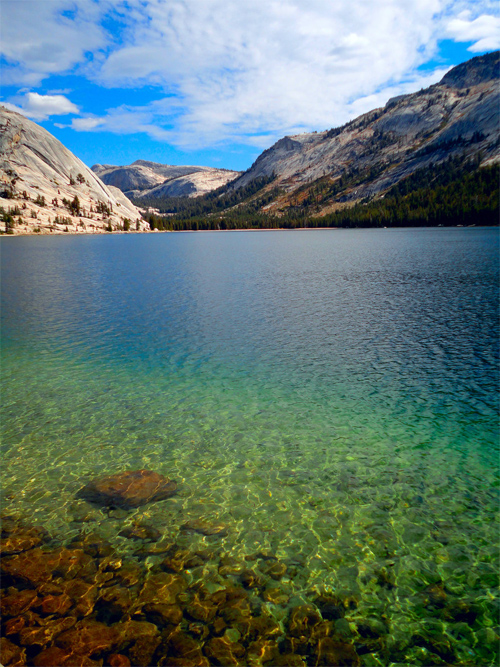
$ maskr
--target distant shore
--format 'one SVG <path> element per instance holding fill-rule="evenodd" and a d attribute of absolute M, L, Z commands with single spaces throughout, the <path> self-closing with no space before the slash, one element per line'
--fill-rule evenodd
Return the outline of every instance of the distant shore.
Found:
<path fill-rule="evenodd" d="M 94 236 L 140 235 L 148 234 L 193 234 L 216 233 L 269 232 L 290 232 L 333 231 L 370 229 L 375 230 L 402 229 L 418 229 L 431 228 L 440 229 L 473 228 L 492 227 L 491 225 L 438 225 L 416 226 L 372 227 L 354 227 L 350 228 L 336 227 L 314 227 L 251 229 L 201 230 L 146 230 L 140 231 L 132 230 L 127 232 L 119 230 L 111 232 L 104 231 L 92 232 L 67 232 L 59 230 L 48 233 L 40 233 L 29 231 L 19 233 L 9 234 L 0 232 L 0 238 L 14 238 L 30 236 L 36 237 L 71 236 L 85 237 Z"/>

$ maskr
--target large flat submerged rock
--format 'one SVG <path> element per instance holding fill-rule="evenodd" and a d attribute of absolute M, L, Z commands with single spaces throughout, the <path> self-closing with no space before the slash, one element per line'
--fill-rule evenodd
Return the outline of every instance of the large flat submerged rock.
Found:
<path fill-rule="evenodd" d="M 104 477 L 90 482 L 79 491 L 78 496 L 92 503 L 110 507 L 119 507 L 125 509 L 135 508 L 149 503 L 166 499 L 175 494 L 177 487 L 176 482 L 156 472 L 148 470 L 138 470 L 134 471 L 127 471 Z"/>

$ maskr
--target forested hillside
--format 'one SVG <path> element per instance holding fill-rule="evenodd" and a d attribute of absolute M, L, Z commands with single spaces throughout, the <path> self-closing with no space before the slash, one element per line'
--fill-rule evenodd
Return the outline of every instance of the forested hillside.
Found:
<path fill-rule="evenodd" d="M 480 155 L 472 160 L 463 155 L 450 158 L 443 162 L 418 170 L 389 189 L 383 197 L 372 201 L 364 201 L 352 206 L 347 205 L 326 215 L 319 216 L 314 214 L 316 205 L 313 197 L 299 198 L 295 204 L 279 215 L 268 214 L 261 209 L 266 198 L 275 197 L 277 189 L 266 190 L 272 183 L 260 184 L 261 189 L 254 194 L 243 188 L 235 192 L 214 194 L 195 200 L 183 200 L 173 205 L 169 216 L 150 214 L 146 217 L 152 229 L 177 230 L 256 229 L 319 227 L 377 227 L 433 225 L 498 225 L 500 167 L 498 164 L 479 168 Z M 319 193 L 323 184 L 320 180 L 316 186 Z M 246 193 L 247 199 L 238 201 L 237 194 L 242 198 Z M 228 209 L 223 207 L 232 201 L 232 207 Z"/>

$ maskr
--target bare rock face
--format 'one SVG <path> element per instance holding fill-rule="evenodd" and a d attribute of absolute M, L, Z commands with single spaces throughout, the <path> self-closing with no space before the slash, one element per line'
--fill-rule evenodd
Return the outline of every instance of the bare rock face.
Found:
<path fill-rule="evenodd" d="M 92 167 L 92 171 L 100 177 L 102 181 L 108 185 L 112 185 L 118 188 L 123 192 L 139 192 L 149 190 L 167 181 L 195 173 L 204 169 L 203 167 L 166 165 L 149 161 L 142 160 L 138 160 L 130 165 L 121 166 L 111 165 L 103 165 L 97 164 Z"/>
<path fill-rule="evenodd" d="M 149 229 L 136 207 L 117 189 L 107 187 L 82 161 L 77 158 L 59 141 L 43 128 L 19 114 L 0 106 L 0 205 L 7 212 L 13 213 L 14 223 L 10 230 L 14 233 L 56 233 L 67 232 L 90 233 L 128 229 L 136 231 Z"/>
<path fill-rule="evenodd" d="M 166 165 L 142 160 L 138 160 L 130 165 L 125 166 L 103 165 L 97 164 L 92 167 L 93 172 L 99 176 L 105 184 L 117 187 L 126 195 L 138 200 L 149 197 L 194 197 L 204 194 L 220 187 L 234 180 L 242 174 L 240 172 L 201 166 L 178 166 Z"/>
<path fill-rule="evenodd" d="M 146 504 L 150 502 L 162 500 L 170 497 L 175 494 L 177 487 L 176 482 L 172 481 L 156 472 L 147 470 L 137 470 L 124 472 L 94 480 L 81 489 L 78 495 L 87 501 L 101 505 L 126 509 L 135 508 Z"/>

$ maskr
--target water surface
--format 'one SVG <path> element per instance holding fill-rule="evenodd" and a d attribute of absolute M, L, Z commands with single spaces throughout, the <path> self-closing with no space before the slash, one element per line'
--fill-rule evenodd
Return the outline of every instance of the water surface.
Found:
<path fill-rule="evenodd" d="M 323 591 L 356 598 L 358 606 L 347 615 L 353 638 L 362 619 L 385 619 L 384 650 L 361 655 L 362 664 L 445 664 L 428 643 L 407 641 L 423 631 L 444 636 L 453 650 L 453 664 L 496 665 L 498 538 L 498 230 L 477 228 L 229 233 L 2 238 L 2 463 L 3 510 L 31 517 L 64 544 L 85 530 L 102 534 L 122 553 L 133 557 L 138 544 L 118 535 L 123 525 L 145 520 L 182 545 L 214 544 L 237 559 L 266 550 L 296 570 L 279 584 L 288 595 L 287 610 Z M 179 482 L 178 496 L 131 511 L 125 519 L 92 507 L 75 496 L 80 488 L 96 476 L 137 468 L 151 468 Z M 433 584 L 443 588 L 450 604 L 462 601 L 476 611 L 466 619 L 430 609 L 424 595 Z M 227 536 L 206 537 L 178 532 L 186 521 L 199 518 L 227 525 Z M 282 619 L 284 607 L 267 602 L 268 612 Z"/>

